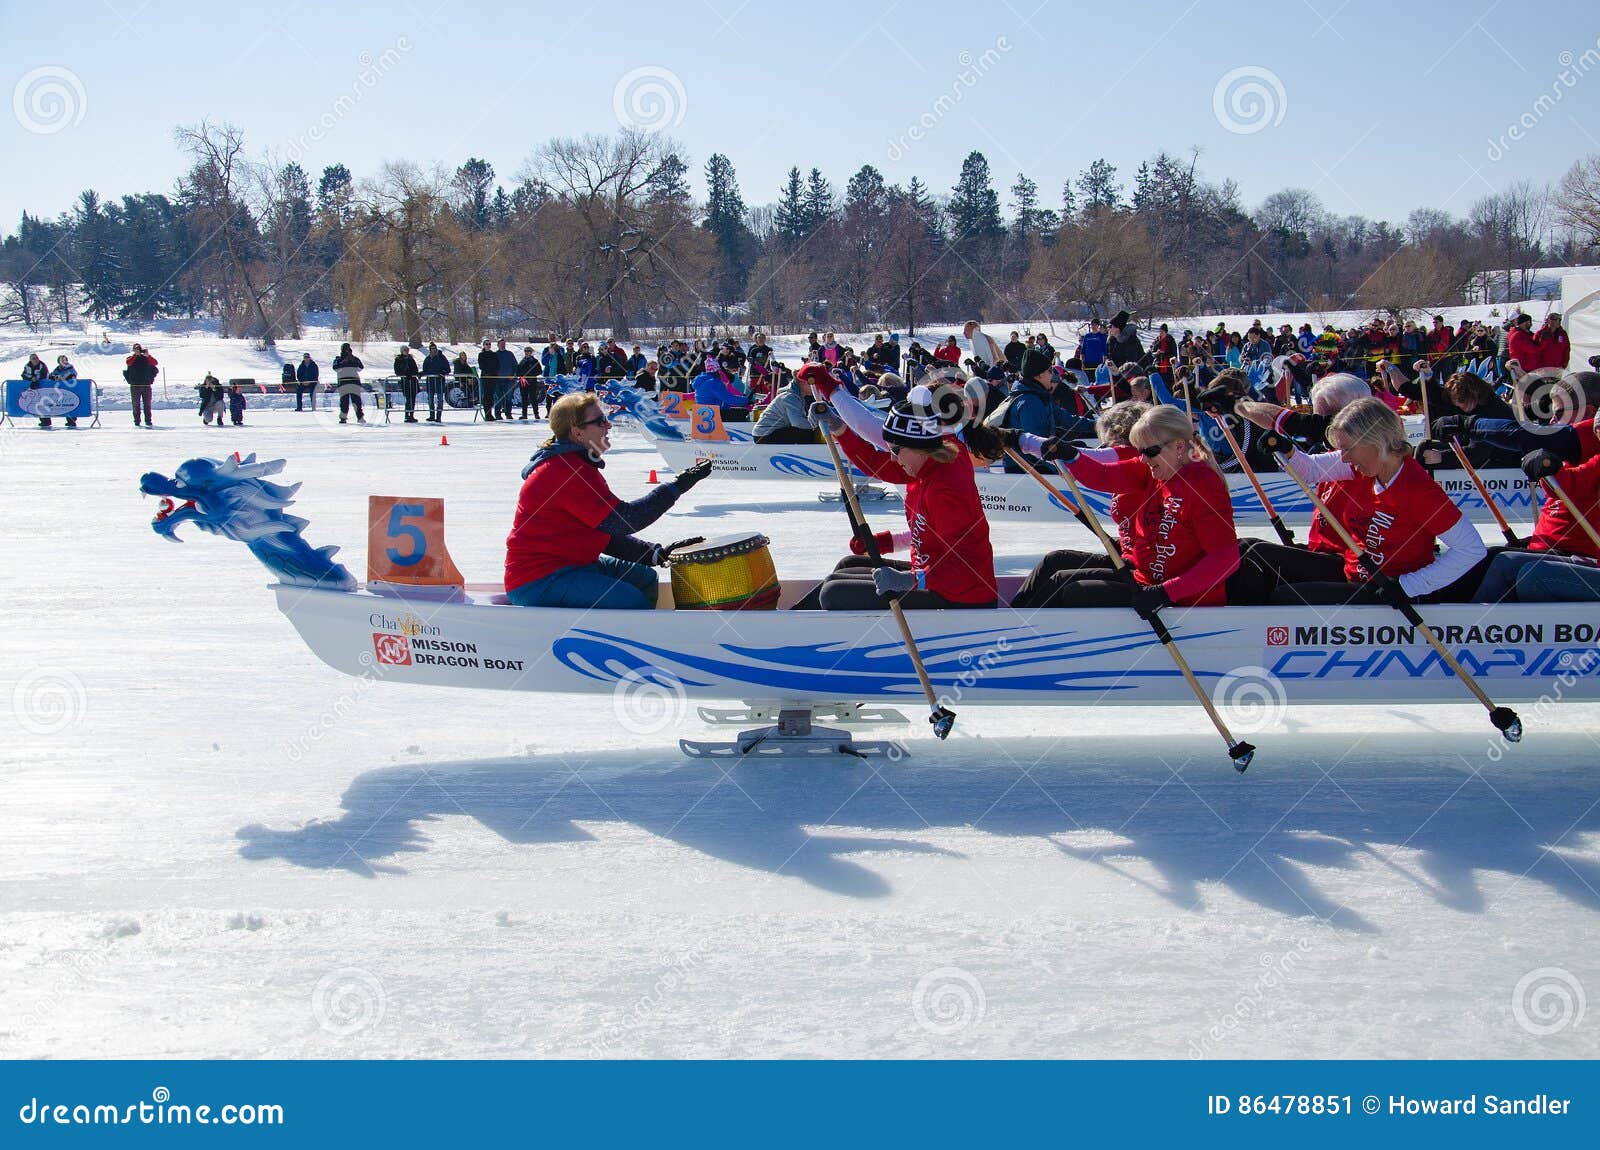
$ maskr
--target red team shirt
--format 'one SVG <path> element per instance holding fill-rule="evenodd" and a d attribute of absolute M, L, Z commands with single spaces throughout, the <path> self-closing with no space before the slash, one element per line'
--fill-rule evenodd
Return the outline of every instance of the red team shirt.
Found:
<path fill-rule="evenodd" d="M 1435 541 L 1461 519 L 1461 511 L 1415 459 L 1408 457 L 1389 486 L 1379 493 L 1373 479 L 1358 474 L 1350 479 L 1334 481 L 1334 486 L 1350 497 L 1343 510 L 1334 512 L 1348 532 L 1378 563 L 1383 573 L 1395 578 L 1424 568 L 1435 560 Z M 1344 573 L 1349 582 L 1363 582 L 1368 577 L 1355 556 L 1340 544 L 1345 554 Z"/>
<path fill-rule="evenodd" d="M 1225 580 L 1239 567 L 1239 552 L 1227 483 L 1211 464 L 1190 462 L 1165 483 L 1157 482 L 1142 457 L 1106 464 L 1082 456 L 1068 466 L 1075 479 L 1114 496 L 1112 512 L 1118 523 L 1121 545 L 1139 584 L 1163 586 L 1175 606 L 1218 606 L 1226 604 Z"/>
<path fill-rule="evenodd" d="M 610 491 L 601 471 L 581 451 L 552 456 L 535 467 L 521 487 L 512 529 L 506 542 L 505 589 L 509 592 L 566 567 L 594 564 L 611 538 L 597 527 L 622 502 Z"/>
<path fill-rule="evenodd" d="M 945 442 L 960 449 L 957 458 L 945 464 L 930 458 L 913 478 L 889 455 L 862 440 L 846 428 L 836 433 L 838 444 L 856 467 L 875 478 L 905 486 L 904 507 L 911 536 L 911 570 L 924 573 L 927 589 L 957 604 L 989 604 L 999 599 L 988 525 L 977 489 L 972 459 L 960 441 L 946 438 Z"/>

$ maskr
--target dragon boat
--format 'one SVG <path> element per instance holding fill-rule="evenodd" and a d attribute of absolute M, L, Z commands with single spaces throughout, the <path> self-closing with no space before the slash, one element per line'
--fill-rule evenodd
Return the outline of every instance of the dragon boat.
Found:
<path fill-rule="evenodd" d="M 253 454 L 242 461 L 190 459 L 172 477 L 144 475 L 141 490 L 188 502 L 156 517 L 155 530 L 171 540 L 182 522 L 245 543 L 274 576 L 275 603 L 317 659 L 346 674 L 417 686 L 612 696 L 619 708 L 642 706 L 687 719 L 693 702 L 737 702 L 735 709 L 699 708 L 710 722 L 778 721 L 726 743 L 680 743 L 686 753 L 888 753 L 897 743 L 854 743 L 842 728 L 812 728 L 813 719 L 853 724 L 905 721 L 893 707 L 922 699 L 919 676 L 889 613 L 791 610 L 816 581 L 780 580 L 774 610 L 714 611 L 675 608 L 673 588 L 664 582 L 655 611 L 576 610 L 511 606 L 498 586 L 462 584 L 443 544 L 442 500 L 434 521 L 424 500 L 390 500 L 372 509 L 367 581 L 361 584 L 334 557 L 335 548 L 314 548 L 300 539 L 306 522 L 284 513 L 296 489 L 265 481 L 284 461 L 256 462 Z M 1275 717 L 1291 705 L 1471 703 L 1465 685 L 1413 625 L 1385 606 L 1337 608 L 1233 607 L 1170 609 L 1161 614 L 1200 683 L 1224 713 Z M 920 611 L 907 614 L 933 688 L 947 705 L 1131 706 L 1193 703 L 1194 695 L 1147 625 L 1128 609 L 1018 610 Z M 1421 607 L 1427 623 L 1460 665 L 1501 701 L 1600 699 L 1600 607 L 1576 604 Z M 442 581 L 404 583 L 405 571 L 442 571 Z M 1019 579 L 1001 579 L 1003 602 L 1015 593 Z"/>

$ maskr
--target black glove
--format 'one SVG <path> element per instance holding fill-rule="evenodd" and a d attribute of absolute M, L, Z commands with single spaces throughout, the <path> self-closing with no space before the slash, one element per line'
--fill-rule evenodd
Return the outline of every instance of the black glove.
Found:
<path fill-rule="evenodd" d="M 1541 448 L 1525 455 L 1521 461 L 1521 469 L 1528 478 L 1535 483 L 1558 473 L 1564 466 L 1563 460 L 1556 454 L 1546 449 Z"/>
<path fill-rule="evenodd" d="M 1457 414 L 1440 417 L 1432 422 L 1432 436 L 1436 439 L 1446 442 L 1453 438 L 1458 438 L 1464 441 L 1472 436 L 1473 430 L 1478 417 L 1470 414 Z"/>
<path fill-rule="evenodd" d="M 698 460 L 688 467 L 679 472 L 674 481 L 680 492 L 686 492 L 709 475 L 713 466 L 711 459 L 707 458 Z"/>
<path fill-rule="evenodd" d="M 1370 552 L 1362 551 L 1357 560 L 1358 565 L 1369 579 L 1377 578 L 1382 574 L 1380 562 L 1373 557 Z"/>
<path fill-rule="evenodd" d="M 1065 437 L 1056 437 L 1045 441 L 1042 450 L 1042 458 L 1046 460 L 1054 460 L 1069 464 L 1079 456 L 1079 450 L 1075 443 Z"/>
<path fill-rule="evenodd" d="M 1375 594 L 1385 603 L 1397 608 L 1405 608 L 1412 601 L 1397 579 L 1380 572 L 1369 575 L 1368 585 Z"/>
<path fill-rule="evenodd" d="M 1203 411 L 1209 414 L 1218 415 L 1232 412 L 1233 406 L 1238 397 L 1225 385 L 1210 387 L 1199 392 L 1197 399 Z"/>
<path fill-rule="evenodd" d="M 1439 466 L 1448 458 L 1454 456 L 1447 444 L 1436 439 L 1429 438 L 1419 442 L 1414 449 L 1414 456 L 1424 467 L 1431 468 Z M 1428 458 L 1432 455 L 1438 458 Z"/>
<path fill-rule="evenodd" d="M 695 536 L 673 542 L 663 547 L 658 546 L 655 566 L 666 566 L 671 558 L 672 553 L 679 549 L 690 547 L 705 541 L 703 536 Z"/>
<path fill-rule="evenodd" d="M 1132 593 L 1132 607 L 1143 620 L 1150 621 L 1155 619 L 1161 609 L 1171 606 L 1171 599 L 1160 584 L 1151 586 L 1137 586 Z"/>
<path fill-rule="evenodd" d="M 996 431 L 1004 447 L 1013 450 L 1021 450 L 1020 440 L 1023 432 L 1014 428 L 997 428 Z"/>
<path fill-rule="evenodd" d="M 1271 454 L 1287 456 L 1293 453 L 1295 449 L 1294 444 L 1288 439 L 1274 431 L 1260 431 L 1257 440 L 1262 449 Z"/>

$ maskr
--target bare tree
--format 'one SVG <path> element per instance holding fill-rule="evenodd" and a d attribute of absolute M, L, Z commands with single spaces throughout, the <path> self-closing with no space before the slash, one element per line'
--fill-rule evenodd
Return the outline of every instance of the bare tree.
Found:
<path fill-rule="evenodd" d="M 1562 178 L 1556 196 L 1555 205 L 1560 222 L 1574 232 L 1580 244 L 1589 249 L 1600 247 L 1600 152 L 1577 161 Z"/>

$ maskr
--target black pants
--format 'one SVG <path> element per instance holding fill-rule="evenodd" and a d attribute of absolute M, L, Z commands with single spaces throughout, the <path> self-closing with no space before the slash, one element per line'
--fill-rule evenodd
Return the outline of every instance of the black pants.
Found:
<path fill-rule="evenodd" d="M 1260 605 L 1286 601 L 1273 598 L 1280 587 L 1292 584 L 1343 582 L 1343 553 L 1315 551 L 1299 546 L 1289 546 L 1257 539 L 1240 540 L 1240 567 L 1227 581 L 1227 602 L 1231 605 Z"/>
<path fill-rule="evenodd" d="M 817 432 L 811 428 L 785 427 L 764 435 L 756 435 L 755 442 L 759 444 L 793 445 L 804 444 L 817 444 L 820 440 Z"/>
<path fill-rule="evenodd" d="M 306 389 L 304 384 L 295 384 L 296 406 L 296 411 L 303 411 L 303 406 Z"/>
<path fill-rule="evenodd" d="M 446 383 L 446 377 L 433 375 L 424 378 L 426 386 L 429 413 L 428 418 L 435 421 L 441 421 L 444 401 L 444 394 Z"/>
<path fill-rule="evenodd" d="M 750 409 L 742 407 L 727 407 L 721 409 L 721 416 L 724 423 L 746 423 L 751 422 Z"/>
<path fill-rule="evenodd" d="M 1065 605 L 1056 601 L 1070 585 L 1082 579 L 1104 580 L 1109 579 L 1122 580 L 1123 576 L 1117 575 L 1110 559 L 1103 551 L 1093 552 L 1070 550 L 1057 550 L 1047 554 L 1029 575 L 1010 602 L 1014 609 L 1031 609 Z"/>
<path fill-rule="evenodd" d="M 497 417 L 497 410 L 499 398 L 499 381 L 497 377 L 484 376 L 480 380 L 480 401 L 485 421 L 494 421 Z"/>
<path fill-rule="evenodd" d="M 419 388 L 419 379 L 415 376 L 402 376 L 399 382 L 404 404 L 404 412 L 406 419 L 415 421 L 414 415 Z"/>
<path fill-rule="evenodd" d="M 352 406 L 359 421 L 364 421 L 364 413 L 361 387 L 359 383 L 343 383 L 338 386 L 340 419 L 342 423 L 347 417 Z"/>
<path fill-rule="evenodd" d="M 141 409 L 144 423 L 153 425 L 153 420 L 151 412 L 153 384 L 130 384 L 131 399 L 134 421 L 137 426 L 141 423 Z"/>
<path fill-rule="evenodd" d="M 860 611 L 887 610 L 889 601 L 877 594 L 871 573 L 879 564 L 864 556 L 850 556 L 841 560 L 832 572 L 794 606 L 793 610 L 853 610 Z M 914 590 L 901 597 L 900 602 L 904 610 L 947 609 L 978 609 L 995 607 L 996 603 L 966 604 L 953 602 L 933 592 Z M 903 561 L 885 560 L 880 565 L 901 571 L 910 571 L 910 564 Z"/>
<path fill-rule="evenodd" d="M 1337 581 L 1313 581 L 1283 584 L 1269 600 L 1275 605 L 1343 605 L 1370 604 L 1384 602 L 1367 583 L 1352 583 L 1341 579 Z M 1497 548 L 1457 580 L 1438 590 L 1414 599 L 1417 604 L 1471 602 L 1490 563 L 1503 548 Z"/>
<path fill-rule="evenodd" d="M 527 418 L 531 404 L 535 418 L 539 417 L 539 389 L 531 382 L 525 382 L 520 385 L 521 395 L 521 414 L 523 418 Z"/>

